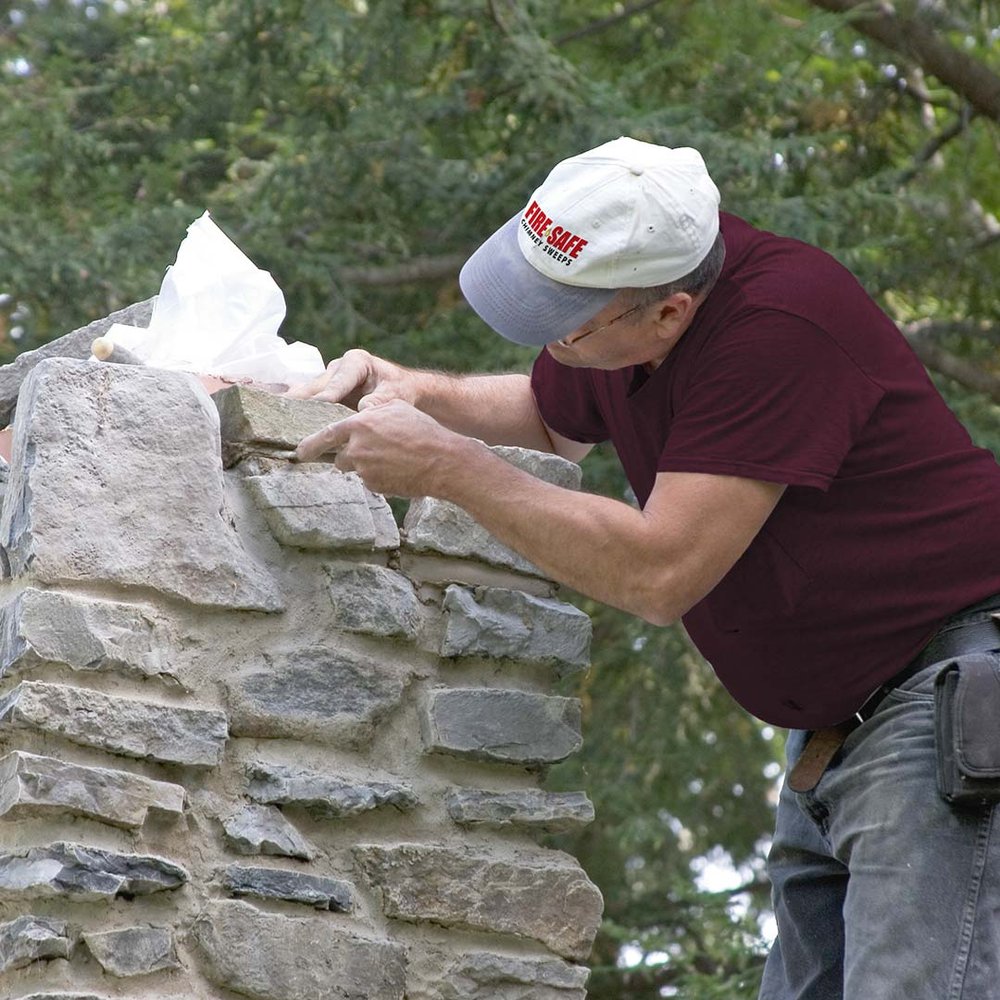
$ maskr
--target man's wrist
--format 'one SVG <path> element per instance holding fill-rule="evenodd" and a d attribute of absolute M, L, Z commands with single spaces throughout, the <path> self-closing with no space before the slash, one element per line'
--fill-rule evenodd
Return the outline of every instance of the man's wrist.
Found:
<path fill-rule="evenodd" d="M 411 389 L 413 394 L 412 405 L 430 415 L 435 416 L 451 402 L 456 390 L 455 377 L 438 371 L 421 369 L 411 369 Z"/>
<path fill-rule="evenodd" d="M 469 498 L 470 485 L 482 482 L 480 471 L 491 456 L 488 446 L 481 441 L 444 428 L 442 446 L 434 463 L 431 484 L 433 496 L 462 506 Z"/>

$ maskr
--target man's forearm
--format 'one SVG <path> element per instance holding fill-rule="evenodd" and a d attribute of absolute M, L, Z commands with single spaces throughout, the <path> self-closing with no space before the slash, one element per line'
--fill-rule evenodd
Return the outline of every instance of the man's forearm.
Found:
<path fill-rule="evenodd" d="M 454 375 L 431 371 L 414 371 L 417 407 L 453 431 L 494 444 L 512 445 L 548 452 L 555 451 L 553 443 L 537 411 L 528 376 L 519 374 L 481 375 Z"/>
<path fill-rule="evenodd" d="M 466 443 L 450 459 L 446 473 L 437 479 L 434 494 L 463 508 L 496 537 L 532 561 L 546 576 L 594 598 L 660 625 L 675 621 L 686 609 L 680 588 L 672 597 L 678 564 L 670 555 L 667 540 L 641 511 L 610 498 L 568 490 L 542 481 L 510 465 L 473 442 Z"/>
<path fill-rule="evenodd" d="M 783 484 L 705 473 L 658 473 L 654 488 L 642 510 L 606 497 L 568 490 L 549 484 L 511 466 L 476 442 L 466 439 L 451 442 L 449 458 L 430 475 L 434 493 L 461 506 L 494 535 L 537 565 L 546 575 L 587 595 L 659 625 L 673 623 L 707 595 L 742 556 L 782 496 Z"/>
<path fill-rule="evenodd" d="M 498 538 L 536 564 L 545 574 L 582 592 L 658 624 L 674 621 L 711 590 L 744 552 L 780 498 L 784 486 L 736 477 L 697 473 L 661 472 L 642 511 L 605 497 L 576 492 L 544 482 L 506 462 L 469 433 L 457 433 L 430 414 L 397 398 L 361 409 L 358 414 L 332 424 L 300 442 L 295 458 L 305 462 L 329 451 L 336 452 L 336 466 L 344 472 L 358 472 L 372 491 L 399 496 L 433 496 L 456 503 Z"/>
<path fill-rule="evenodd" d="M 516 374 L 486 375 L 453 375 L 435 371 L 412 369 L 378 357 L 362 349 L 352 349 L 330 363 L 324 373 L 311 381 L 292 387 L 286 395 L 295 398 L 310 398 L 345 404 L 360 410 L 398 400 L 414 406 L 451 430 L 495 444 L 506 444 L 554 452 L 555 444 L 536 409 L 529 376 Z"/>

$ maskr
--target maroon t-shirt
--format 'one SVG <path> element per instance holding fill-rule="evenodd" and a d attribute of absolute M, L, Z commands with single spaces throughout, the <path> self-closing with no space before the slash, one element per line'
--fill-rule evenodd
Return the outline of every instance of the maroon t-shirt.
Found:
<path fill-rule="evenodd" d="M 721 215 L 727 260 L 719 281 L 665 362 L 648 376 L 642 367 L 605 371 L 564 367 L 544 351 L 536 362 L 531 380 L 542 418 L 557 432 L 580 442 L 612 441 L 641 505 L 646 502 L 658 471 L 718 473 L 787 484 L 788 488 L 753 543 L 720 583 L 682 619 L 692 639 L 737 701 L 762 720 L 793 728 L 814 728 L 846 719 L 881 682 L 905 667 L 945 617 L 1000 590 L 1000 468 L 990 453 L 977 447 L 945 404 L 903 336 L 842 265 L 815 247 L 752 228 L 736 216 Z"/>

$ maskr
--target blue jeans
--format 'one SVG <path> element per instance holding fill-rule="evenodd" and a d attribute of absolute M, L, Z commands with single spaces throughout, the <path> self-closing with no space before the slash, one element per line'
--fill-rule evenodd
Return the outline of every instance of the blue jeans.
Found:
<path fill-rule="evenodd" d="M 933 683 L 941 664 L 923 669 L 886 696 L 873 717 L 852 732 L 815 789 L 807 793 L 781 792 L 774 842 L 767 861 L 779 934 L 765 967 L 759 1000 L 998 1000 L 1000 996 L 1000 811 L 995 807 L 956 811 L 937 795 L 933 715 Z M 794 730 L 788 740 L 789 767 L 801 753 L 807 734 Z"/>

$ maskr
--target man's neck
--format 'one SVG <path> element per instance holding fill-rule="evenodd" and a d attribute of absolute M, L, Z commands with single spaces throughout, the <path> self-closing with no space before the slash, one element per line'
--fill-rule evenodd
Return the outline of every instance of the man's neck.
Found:
<path fill-rule="evenodd" d="M 643 363 L 641 366 L 647 374 L 652 374 L 666 359 L 676 346 L 679 341 L 691 326 L 698 311 L 710 292 L 710 288 L 693 299 L 689 310 L 683 321 L 682 325 L 673 337 L 666 349 L 660 356 Z"/>

